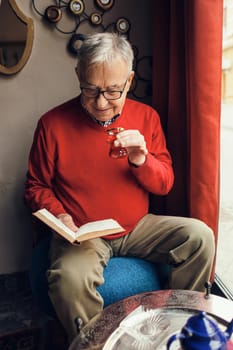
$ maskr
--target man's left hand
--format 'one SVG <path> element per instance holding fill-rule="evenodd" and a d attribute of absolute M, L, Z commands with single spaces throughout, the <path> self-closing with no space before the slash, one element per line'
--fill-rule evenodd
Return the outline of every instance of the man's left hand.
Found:
<path fill-rule="evenodd" d="M 114 144 L 117 147 L 121 146 L 127 149 L 129 162 L 137 166 L 139 166 L 143 165 L 146 159 L 146 157 L 148 153 L 145 140 L 143 135 L 137 130 L 125 130 L 117 134 L 116 141 L 115 139 Z"/>

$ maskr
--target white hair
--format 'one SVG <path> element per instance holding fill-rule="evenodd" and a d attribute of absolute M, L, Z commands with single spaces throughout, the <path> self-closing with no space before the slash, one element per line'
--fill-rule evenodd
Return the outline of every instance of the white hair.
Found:
<path fill-rule="evenodd" d="M 79 74 L 84 75 L 90 65 L 106 63 L 106 64 L 111 65 L 114 61 L 119 60 L 123 60 L 127 64 L 129 72 L 133 69 L 133 63 L 134 55 L 133 50 L 130 43 L 124 36 L 114 33 L 105 32 L 103 33 L 98 33 L 87 35 L 80 48 L 78 51 L 78 59 L 77 70 Z"/>

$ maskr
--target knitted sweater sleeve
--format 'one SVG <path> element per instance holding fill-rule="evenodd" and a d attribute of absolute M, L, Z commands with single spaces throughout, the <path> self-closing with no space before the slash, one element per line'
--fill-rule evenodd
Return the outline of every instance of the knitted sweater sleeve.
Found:
<path fill-rule="evenodd" d="M 152 111 L 153 116 L 151 124 L 148 121 L 146 129 L 151 131 L 144 133 L 146 141 L 149 154 L 147 155 L 145 163 L 141 166 L 137 167 L 131 166 L 131 170 L 134 175 L 137 179 L 141 186 L 149 192 L 158 195 L 166 195 L 171 189 L 173 185 L 174 181 L 174 175 L 171 156 L 167 148 L 166 143 L 165 137 L 158 114 L 154 111 Z"/>
<path fill-rule="evenodd" d="M 43 121 L 41 119 L 38 124 L 35 132 L 32 146 L 30 151 L 28 169 L 24 197 L 26 205 L 33 211 L 45 208 L 55 215 L 58 215 L 65 212 L 61 202 L 57 199 L 53 189 L 53 183 L 55 176 L 55 168 L 54 164 L 56 160 L 56 143 L 52 135 L 48 130 L 45 132 L 46 127 L 43 125 Z"/>

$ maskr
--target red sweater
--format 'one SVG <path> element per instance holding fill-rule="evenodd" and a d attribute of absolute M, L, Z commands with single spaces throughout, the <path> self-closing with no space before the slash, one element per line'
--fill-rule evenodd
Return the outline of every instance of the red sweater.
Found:
<path fill-rule="evenodd" d="M 120 117 L 110 127 L 120 126 L 126 129 L 137 129 L 144 135 L 149 153 L 145 163 L 137 168 L 129 165 L 127 157 L 120 159 L 114 159 L 108 156 L 109 145 L 106 141 L 106 128 L 95 123 L 86 113 L 81 106 L 79 98 L 75 98 L 49 111 L 39 120 L 29 158 L 29 164 L 25 192 L 25 199 L 31 210 L 35 211 L 42 208 L 46 208 L 56 216 L 62 213 L 68 213 L 73 217 L 75 224 L 79 226 L 90 221 L 109 218 L 115 219 L 125 228 L 126 232 L 108 238 L 118 237 L 131 231 L 142 217 L 148 213 L 149 199 L 149 192 L 159 195 L 167 195 L 173 184 L 173 174 L 171 158 L 167 149 L 158 114 L 150 106 L 131 100 L 127 98 Z"/>

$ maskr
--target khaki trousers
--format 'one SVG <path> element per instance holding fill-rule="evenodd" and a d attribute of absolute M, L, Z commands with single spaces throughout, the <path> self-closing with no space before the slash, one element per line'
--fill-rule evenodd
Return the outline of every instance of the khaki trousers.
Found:
<path fill-rule="evenodd" d="M 53 238 L 51 242 L 50 254 L 50 267 L 47 274 L 49 289 L 49 295 L 59 318 L 67 332 L 70 342 L 77 334 L 77 327 L 75 323 L 75 318 L 80 317 L 84 325 L 103 309 L 103 300 L 95 288 L 104 283 L 103 270 L 112 256 L 136 256 L 152 262 L 161 262 L 171 264 L 171 273 L 167 288 L 203 291 L 205 282 L 209 280 L 215 251 L 214 244 L 214 236 L 212 230 L 204 223 L 196 219 L 179 217 L 159 216 L 148 214 L 141 220 L 130 234 L 115 240 L 96 239 L 83 242 L 79 245 L 73 245 L 59 238 Z"/>

